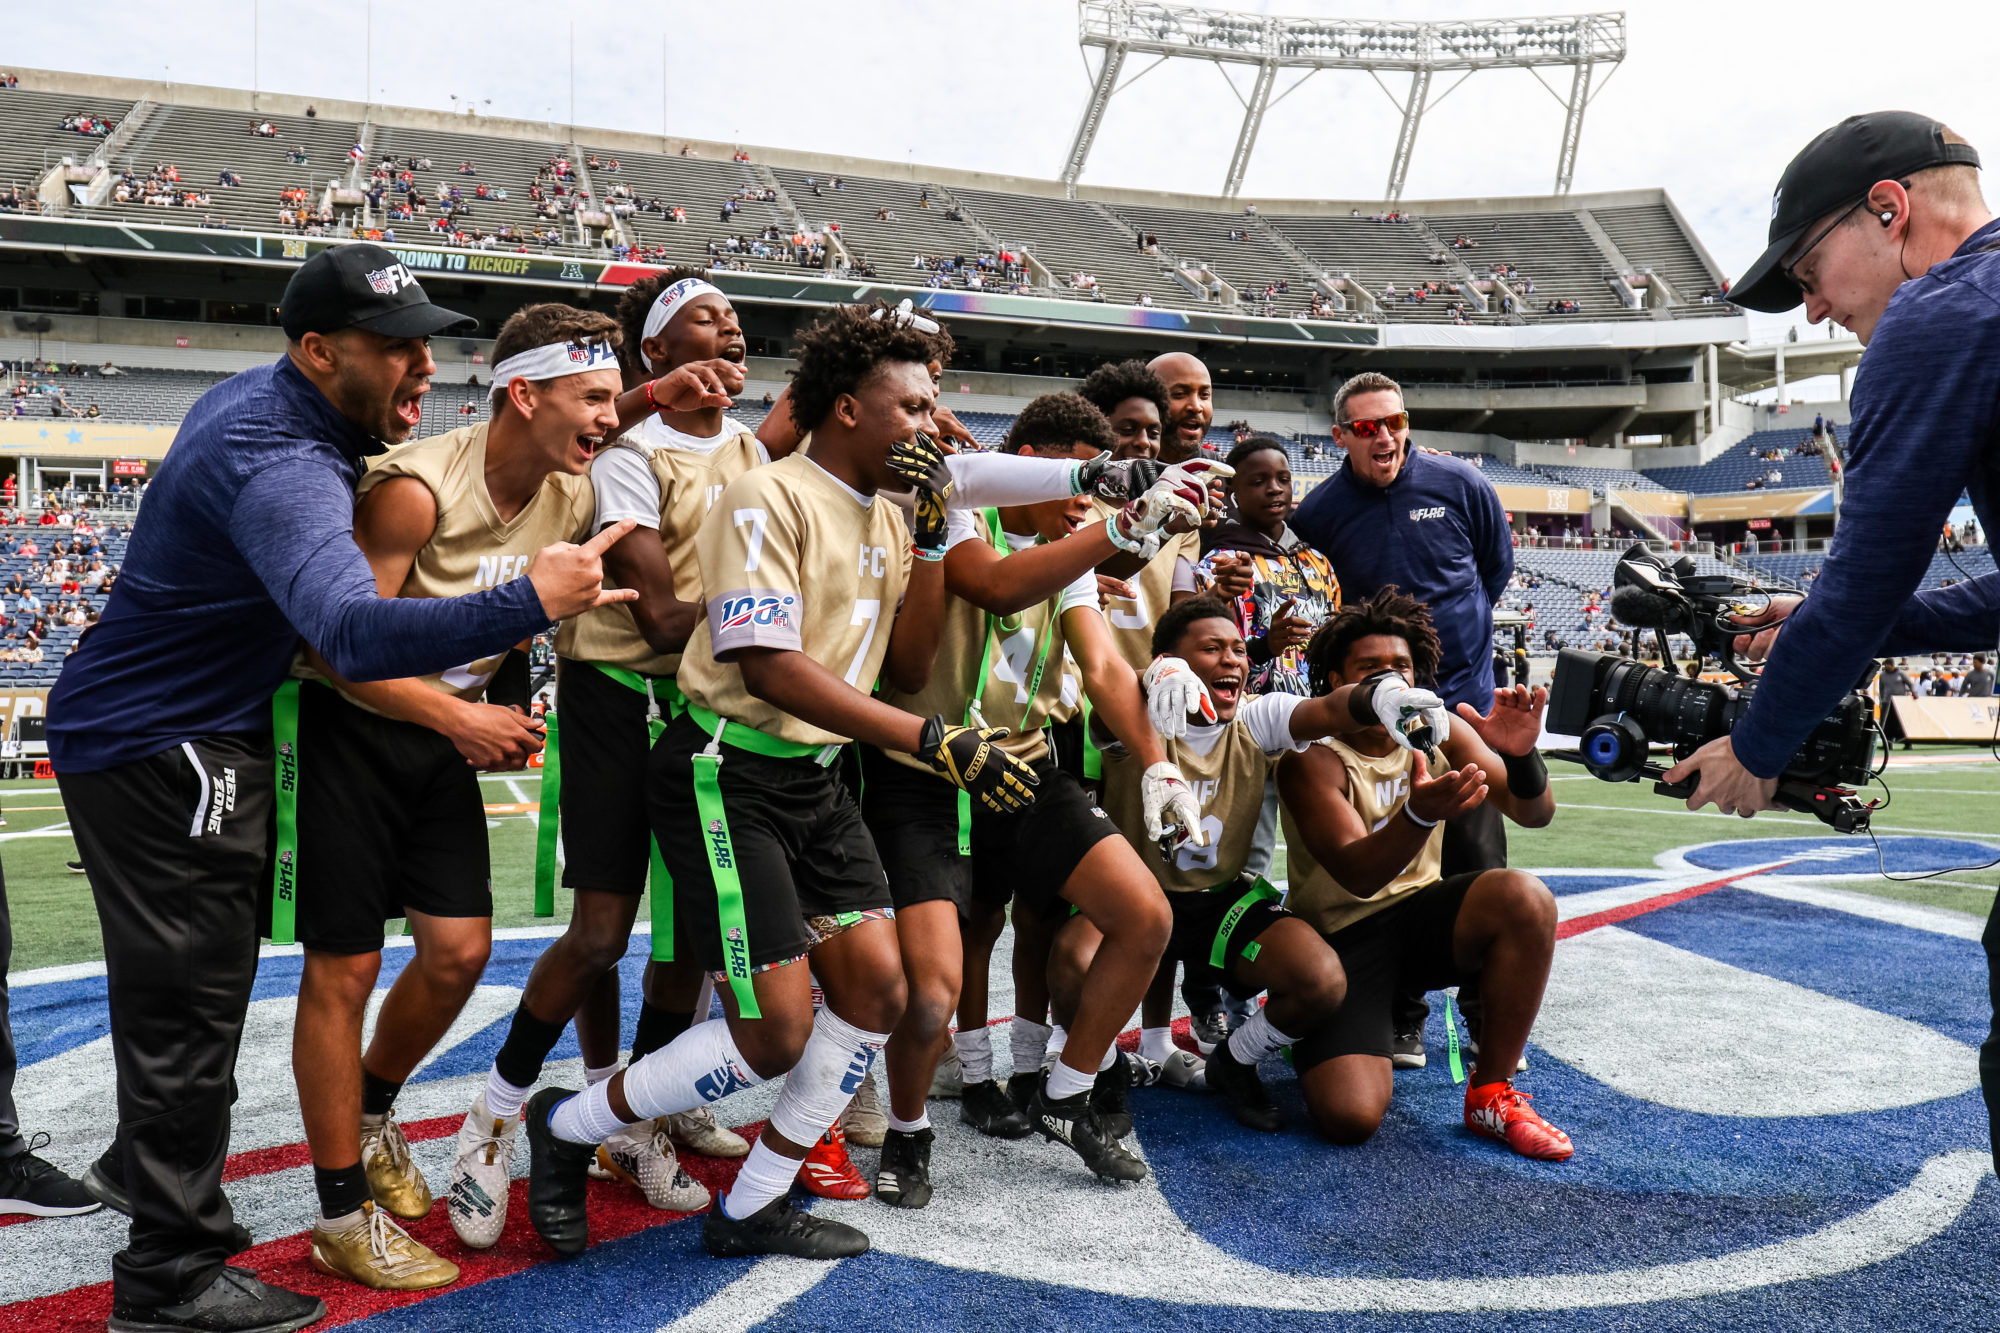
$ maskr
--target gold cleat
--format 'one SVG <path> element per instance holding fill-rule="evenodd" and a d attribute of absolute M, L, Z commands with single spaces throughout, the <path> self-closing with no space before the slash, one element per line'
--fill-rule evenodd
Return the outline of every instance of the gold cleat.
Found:
<path fill-rule="evenodd" d="M 364 1119 L 361 1129 L 362 1160 L 373 1198 L 387 1211 L 405 1220 L 417 1220 L 426 1216 L 433 1206 L 433 1197 L 426 1179 L 411 1157 L 408 1144 L 402 1129 L 391 1112 L 374 1124 Z"/>
<path fill-rule="evenodd" d="M 318 1270 L 374 1289 L 408 1291 L 428 1290 L 446 1285 L 458 1279 L 461 1270 L 417 1241 L 372 1201 L 362 1203 L 361 1220 L 341 1231 L 329 1233 L 317 1219 L 311 1233 L 311 1261 Z"/>

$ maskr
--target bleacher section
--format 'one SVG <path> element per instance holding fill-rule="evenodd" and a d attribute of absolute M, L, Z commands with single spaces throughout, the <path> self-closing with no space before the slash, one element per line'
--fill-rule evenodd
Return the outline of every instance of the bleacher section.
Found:
<path fill-rule="evenodd" d="M 1632 469 L 1619 468 L 1561 466 L 1535 464 L 1533 470 L 1549 478 L 1599 493 L 1611 488 L 1634 491 L 1665 492 L 1671 489 L 1654 479 Z"/>
<path fill-rule="evenodd" d="M 1166 259 L 1140 253 L 1133 238 L 1107 224 L 1095 205 L 1083 200 L 1020 195 L 955 185 L 950 191 L 967 213 L 1008 246 L 1017 244 L 1050 271 L 1056 284 L 1053 294 L 1077 300 L 1079 294 L 1066 287 L 1071 274 L 1081 272 L 1097 276 L 1101 298 L 1109 302 L 1133 304 L 1143 295 L 1157 305 L 1196 305 L 1198 300 L 1169 273 Z"/>
<path fill-rule="evenodd" d="M 918 206 L 925 187 L 919 183 L 842 175 L 840 190 L 832 189 L 826 174 L 776 167 L 772 171 L 794 203 L 813 226 L 838 223 L 840 242 L 857 263 L 866 260 L 881 279 L 922 284 L 928 275 L 912 261 L 918 256 L 972 260 L 986 247 L 969 224 L 949 220 L 946 207 L 933 190 L 928 208 Z M 890 213 L 889 220 L 877 219 L 879 209 Z M 821 192 L 814 196 L 809 180 L 816 182 Z"/>
<path fill-rule="evenodd" d="M 23 381 L 60 390 L 69 407 L 83 413 L 95 403 L 106 420 L 122 422 L 174 424 L 182 420 L 199 396 L 227 376 L 215 372 L 133 369 L 108 378 L 97 374 L 98 362 L 90 362 L 88 375 L 76 376 L 67 373 L 17 376 Z M 32 393 L 22 398 L 0 397 L 0 416 L 29 419 L 56 419 L 51 411 L 54 395 Z M 13 404 L 20 403 L 23 410 L 16 415 Z"/>
<path fill-rule="evenodd" d="M 1540 587 L 1508 589 L 1500 605 L 1516 610 L 1532 605 L 1534 617 L 1530 652 L 1546 651 L 1546 632 L 1553 628 L 1565 647 L 1585 646 L 1602 633 L 1618 632 L 1609 615 L 1607 591 L 1611 586 L 1619 551 L 1521 547 L 1514 552 L 1517 573 L 1540 577 Z M 1694 555 L 1698 574 L 1738 574 L 1743 572 L 1710 555 Z M 1594 593 L 1601 610 L 1587 620 L 1584 611 Z"/>
<path fill-rule="evenodd" d="M 1614 319 L 1644 313 L 1628 310 L 1607 284 L 1611 263 L 1575 216 L 1566 212 L 1529 214 L 1465 214 L 1425 215 L 1424 222 L 1447 244 L 1462 235 L 1477 245 L 1456 252 L 1475 273 L 1483 275 L 1498 264 L 1513 265 L 1518 275 L 1505 281 L 1519 293 L 1522 278 L 1533 280 L 1533 293 L 1522 293 L 1515 313 L 1549 319 Z M 1549 300 L 1569 300 L 1579 303 L 1582 313 L 1559 316 L 1541 315 Z"/>
<path fill-rule="evenodd" d="M 36 182 L 65 155 L 81 165 L 98 151 L 104 140 L 59 128 L 65 117 L 81 114 L 97 116 L 118 124 L 123 122 L 134 103 L 124 99 L 76 96 L 20 88 L 0 90 L 0 186 L 18 186 L 31 195 Z"/>
<path fill-rule="evenodd" d="M 1665 277 L 1682 301 L 1694 302 L 1718 290 L 1718 281 L 1664 204 L 1590 209 L 1590 213 L 1622 253 L 1632 264 L 1651 269 Z"/>
<path fill-rule="evenodd" d="M 1111 210 L 1138 231 L 1156 236 L 1163 247 L 1181 260 L 1202 263 L 1250 300 L 1252 295 L 1283 280 L 1290 290 L 1278 294 L 1272 303 L 1253 302 L 1260 311 L 1279 314 L 1300 314 L 1307 310 L 1316 289 L 1311 272 L 1298 264 L 1294 257 L 1245 215 L 1184 209 L 1171 209 L 1120 205 Z"/>
<path fill-rule="evenodd" d="M 506 224 L 517 232 L 555 228 L 567 243 L 575 241 L 575 220 L 566 212 L 553 221 L 536 217 L 537 203 L 529 198 L 530 188 L 551 157 L 570 158 L 569 144 L 551 138 L 539 141 L 508 139 L 386 125 L 374 126 L 369 146 L 369 167 L 393 155 L 402 166 L 411 158 L 431 158 L 431 170 L 417 172 L 416 184 L 434 194 L 439 182 L 461 189 L 471 210 L 465 223 L 489 233 Z M 414 242 L 425 237 L 427 219 L 394 224 L 400 239 Z M 474 200 L 473 193 L 480 183 L 505 188 L 510 196 L 504 200 Z M 458 169 L 465 160 L 474 164 L 477 175 L 459 175 Z M 429 217 L 434 220 L 439 213 L 434 204 Z"/>
<path fill-rule="evenodd" d="M 1755 432 L 1705 465 L 1652 469 L 1646 474 L 1663 488 L 1695 494 L 1717 494 L 1743 490 L 1747 481 L 1766 477 L 1775 468 L 1780 480 L 1764 482 L 1767 489 L 1784 490 L 1818 489 L 1832 485 L 1824 458 L 1816 454 L 1793 454 L 1793 449 L 1812 434 L 1809 426 Z M 1760 457 L 1775 449 L 1780 456 L 1774 460 Z"/>
<path fill-rule="evenodd" d="M 1941 551 L 1934 554 L 1920 585 L 1922 589 L 1935 589 L 1950 581 L 1960 582 L 1996 572 L 1996 563 L 1990 546 L 1976 546 L 1948 555 Z M 1774 574 L 1802 587 L 1807 585 L 1806 574 L 1818 570 L 1827 556 L 1822 552 L 1743 555 L 1743 562 L 1762 573 Z"/>
<path fill-rule="evenodd" d="M 658 202 L 663 209 L 684 208 L 687 220 L 676 224 L 663 212 L 642 209 L 623 215 L 624 225 L 638 245 L 664 248 L 667 265 L 710 266 L 709 243 L 742 236 L 754 241 L 769 226 L 788 239 L 796 229 L 796 222 L 781 204 L 737 198 L 746 185 L 762 191 L 763 183 L 748 165 L 734 161 L 586 148 L 586 153 L 607 164 L 615 157 L 622 168 L 616 174 L 603 167 L 590 170 L 600 204 L 610 206 L 612 189 L 622 183 L 641 199 Z M 796 267 L 779 260 L 742 256 L 731 260 L 749 269 L 776 270 Z M 727 223 L 719 218 L 723 201 L 739 199 L 739 210 Z"/>
<path fill-rule="evenodd" d="M 0 661 L 0 689 L 32 689 L 52 686 L 72 645 L 86 627 L 54 624 L 53 608 L 61 601 L 78 602 L 101 613 L 109 595 L 101 592 L 62 594 L 58 583 L 28 583 L 43 605 L 43 614 L 50 622 L 40 642 L 42 661 L 34 663 Z M 17 573 L 27 582 L 34 564 L 47 561 L 55 540 L 77 540 L 70 527 L 0 527 L 0 617 L 8 623 L 1 635 L 19 618 L 24 631 L 32 625 L 32 613 L 23 619 L 15 595 L 4 589 Z M 110 570 L 123 564 L 131 519 L 129 512 L 90 512 L 91 522 L 101 528 L 114 523 L 119 530 L 116 534 L 99 533 L 97 539 L 104 551 L 98 558 Z M 23 538 L 32 537 L 40 553 L 33 557 L 7 552 Z M 0 637 L 0 648 L 23 646 L 20 639 Z"/>
<path fill-rule="evenodd" d="M 1383 296 L 1386 285 L 1393 283 L 1399 294 L 1429 281 L 1452 282 L 1463 280 L 1461 271 L 1454 264 L 1431 262 L 1432 249 L 1422 228 L 1414 224 L 1377 222 L 1370 218 L 1314 215 L 1272 215 L 1263 219 L 1269 226 L 1281 232 L 1331 276 L 1349 276 L 1383 303 L 1390 319 L 1426 322 L 1448 322 L 1449 297 L 1416 305 Z M 1358 309 L 1358 302 L 1350 298 L 1349 309 Z"/>
<path fill-rule="evenodd" d="M 112 155 L 111 165 L 142 183 L 159 165 L 172 163 L 180 177 L 175 194 L 205 193 L 211 202 L 199 208 L 155 208 L 136 201 L 119 205 L 108 198 L 99 208 L 75 210 L 81 214 L 131 222 L 143 215 L 171 214 L 167 220 L 196 222 L 209 215 L 240 228 L 277 228 L 280 189 L 305 188 L 309 205 L 316 208 L 328 182 L 345 179 L 358 126 L 351 122 L 283 116 L 264 116 L 278 132 L 275 138 L 252 134 L 256 120 L 241 113 L 172 104 L 154 105 L 132 139 Z M 225 169 L 244 180 L 242 187 L 225 187 L 218 182 Z M 303 148 L 306 164 L 288 163 L 287 152 Z"/>

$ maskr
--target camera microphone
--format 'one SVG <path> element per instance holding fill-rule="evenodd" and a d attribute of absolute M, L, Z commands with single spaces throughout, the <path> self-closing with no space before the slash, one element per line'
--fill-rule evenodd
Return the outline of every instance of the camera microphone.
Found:
<path fill-rule="evenodd" d="M 1633 584 L 1615 587 L 1610 600 L 1611 613 L 1620 624 L 1636 629 L 1662 629 L 1670 632 L 1686 630 L 1688 626 L 1687 607 L 1673 597 Z"/>

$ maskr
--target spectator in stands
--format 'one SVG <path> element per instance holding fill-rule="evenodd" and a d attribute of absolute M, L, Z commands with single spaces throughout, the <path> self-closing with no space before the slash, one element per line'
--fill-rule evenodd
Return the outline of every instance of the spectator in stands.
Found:
<path fill-rule="evenodd" d="M 243 179 L 238 173 L 226 168 L 219 172 L 218 182 L 221 186 L 234 188 L 243 186 Z"/>

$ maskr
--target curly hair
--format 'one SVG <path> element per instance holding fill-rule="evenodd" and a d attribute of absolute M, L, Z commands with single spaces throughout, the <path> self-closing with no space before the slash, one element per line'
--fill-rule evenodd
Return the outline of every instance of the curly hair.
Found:
<path fill-rule="evenodd" d="M 854 393 L 882 363 L 912 362 L 923 366 L 933 360 L 949 363 L 954 344 L 947 329 L 930 334 L 895 318 L 891 308 L 880 302 L 835 307 L 798 333 L 795 346 L 797 368 L 793 371 L 788 402 L 798 430 L 810 433 L 825 419 L 840 395 Z"/>
<path fill-rule="evenodd" d="M 1068 451 L 1081 444 L 1099 452 L 1111 452 L 1115 442 L 1109 422 L 1096 406 L 1073 393 L 1054 393 L 1038 397 L 1024 408 L 1007 434 L 1004 447 L 1012 453 L 1024 448 Z"/>
<path fill-rule="evenodd" d="M 656 298 L 665 287 L 685 279 L 706 279 L 706 270 L 681 265 L 658 275 L 649 275 L 632 284 L 621 293 L 614 310 L 614 316 L 623 332 L 621 359 L 628 387 L 634 387 L 651 376 L 652 372 L 642 348 L 645 323 Z"/>
<path fill-rule="evenodd" d="M 1168 419 L 1170 409 L 1167 392 L 1163 383 L 1144 361 L 1133 359 L 1120 362 L 1106 362 L 1090 372 L 1074 392 L 1093 404 L 1108 418 L 1122 402 L 1132 398 L 1143 398 L 1155 404 L 1162 422 Z"/>
<path fill-rule="evenodd" d="M 1155 625 L 1150 646 L 1154 657 L 1173 653 L 1191 625 L 1197 621 L 1214 618 L 1237 623 L 1237 616 L 1233 603 L 1213 591 L 1199 594 L 1172 605 L 1161 615 Z"/>
<path fill-rule="evenodd" d="M 1342 672 L 1352 647 L 1362 639 L 1380 634 L 1402 638 L 1409 645 L 1416 682 L 1422 684 L 1434 683 L 1441 656 L 1441 645 L 1426 606 L 1389 584 L 1365 600 L 1346 604 L 1317 629 L 1306 647 L 1305 654 L 1310 689 L 1315 696 L 1327 693 L 1332 687 L 1331 677 Z"/>

